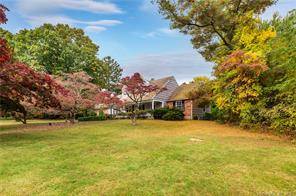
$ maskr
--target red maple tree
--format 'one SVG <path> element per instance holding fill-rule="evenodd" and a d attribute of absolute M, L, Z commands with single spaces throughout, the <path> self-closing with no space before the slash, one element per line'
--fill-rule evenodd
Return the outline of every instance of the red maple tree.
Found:
<path fill-rule="evenodd" d="M 95 104 L 95 100 L 96 94 L 100 92 L 100 90 L 98 86 L 92 83 L 91 82 L 91 77 L 84 72 L 79 72 L 75 73 L 65 74 L 64 75 L 56 78 L 56 79 L 60 85 L 63 85 L 65 89 L 67 89 L 68 93 L 66 96 L 58 94 L 58 99 L 60 100 L 62 112 L 66 112 L 70 118 L 71 121 L 74 122 L 75 116 L 78 112 L 84 111 L 88 109 L 93 109 Z"/>
<path fill-rule="evenodd" d="M 6 40 L 0 38 L 0 110 L 5 113 L 10 112 L 12 115 L 20 120 L 25 124 L 27 115 L 27 106 L 32 107 L 36 107 L 45 108 L 52 107 L 56 108 L 60 106 L 59 101 L 54 95 L 58 93 L 64 95 L 67 93 L 63 87 L 55 82 L 49 75 L 39 73 L 34 70 L 26 65 L 22 63 L 13 61 L 12 54 L 7 44 Z M 5 13 L 8 9 L 0 3 L 0 24 L 5 23 L 7 20 Z"/>
<path fill-rule="evenodd" d="M 7 22 L 7 18 L 5 12 L 6 11 L 8 11 L 8 7 L 7 9 L 3 4 L 0 4 L 0 24 L 5 23 Z"/>
<path fill-rule="evenodd" d="M 2 64 L 6 62 L 10 61 L 10 51 L 7 45 L 6 40 L 5 40 L 1 38 L 0 39 L 0 64 Z M 0 4 L 0 24 L 6 23 L 7 19 L 6 16 L 5 11 L 9 11 L 8 10 L 4 5 Z"/>
<path fill-rule="evenodd" d="M 150 84 L 145 81 L 139 73 L 135 73 L 131 76 L 128 76 L 122 79 L 121 82 L 122 90 L 125 95 L 132 101 L 134 105 L 134 109 L 131 116 L 133 126 L 134 125 L 136 125 L 136 121 L 138 110 L 139 112 L 139 107 L 142 102 L 144 96 L 148 94 L 157 90 L 162 90 L 157 87 L 158 86 L 152 85 Z"/>

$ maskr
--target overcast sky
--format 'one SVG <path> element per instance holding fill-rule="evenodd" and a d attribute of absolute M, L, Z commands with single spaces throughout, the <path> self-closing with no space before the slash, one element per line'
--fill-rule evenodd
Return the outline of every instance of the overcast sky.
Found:
<path fill-rule="evenodd" d="M 175 31 L 169 29 L 169 21 L 164 20 L 162 16 L 157 13 L 157 8 L 149 2 L 152 0 L 56 0 L 1 0 L 10 10 L 8 16 L 9 22 L 3 27 L 14 33 L 21 29 L 39 26 L 46 22 L 54 24 L 61 23 L 66 23 L 72 26 L 84 29 L 93 41 L 100 46 L 99 56 L 102 57 L 109 55 L 118 61 L 122 66 L 124 70 L 124 75 L 130 74 L 134 72 L 139 72 L 144 75 L 147 79 L 154 78 L 158 78 L 173 75 L 179 82 L 190 81 L 194 77 L 203 75 L 206 76 L 211 76 L 212 66 L 203 59 L 192 47 L 189 37 L 183 35 Z M 296 8 L 296 0 L 280 0 L 277 4 L 267 10 L 262 17 L 266 19 L 270 18 L 274 12 L 278 11 L 281 15 L 285 15 L 288 11 Z"/>

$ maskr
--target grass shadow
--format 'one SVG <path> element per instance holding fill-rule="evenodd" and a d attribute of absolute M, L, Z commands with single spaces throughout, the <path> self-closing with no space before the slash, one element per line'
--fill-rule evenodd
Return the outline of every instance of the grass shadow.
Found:
<path fill-rule="evenodd" d="M 45 134 L 27 133 L 22 132 L 24 133 L 18 132 L 20 133 L 9 133 L 1 134 L 0 137 L 0 146 L 3 145 L 16 144 L 15 145 L 16 146 L 18 146 L 20 144 L 29 143 L 33 143 L 40 142 L 46 140 L 55 140 L 59 139 L 57 135 L 51 134 Z"/>

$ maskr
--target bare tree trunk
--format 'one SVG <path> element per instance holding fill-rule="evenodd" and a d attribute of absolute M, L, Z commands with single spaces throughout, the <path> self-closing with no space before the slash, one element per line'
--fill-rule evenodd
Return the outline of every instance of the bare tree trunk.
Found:
<path fill-rule="evenodd" d="M 132 118 L 132 124 L 133 126 L 137 125 L 136 119 L 137 121 L 136 117 L 136 113 L 135 112 Z"/>
<path fill-rule="evenodd" d="M 112 120 L 113 116 L 113 106 L 111 104 L 110 109 L 110 117 Z"/>
<path fill-rule="evenodd" d="M 135 105 L 132 118 L 132 125 L 135 125 L 133 126 L 137 125 L 137 113 L 139 109 L 138 110 L 139 106 L 139 103 L 135 104 Z"/>
<path fill-rule="evenodd" d="M 70 113 L 70 118 L 69 118 L 71 123 L 73 123 L 74 125 L 75 121 L 75 113 L 71 112 Z"/>
<path fill-rule="evenodd" d="M 68 118 L 69 114 L 67 113 L 65 113 L 65 122 L 67 123 L 68 122 Z"/>
<path fill-rule="evenodd" d="M 16 112 L 14 113 L 14 117 L 16 121 L 19 121 L 23 123 L 23 124 L 27 124 L 27 112 L 25 111 L 23 111 L 18 113 Z"/>
<path fill-rule="evenodd" d="M 27 113 L 25 111 L 23 114 L 23 121 L 22 119 L 23 124 L 27 124 Z"/>

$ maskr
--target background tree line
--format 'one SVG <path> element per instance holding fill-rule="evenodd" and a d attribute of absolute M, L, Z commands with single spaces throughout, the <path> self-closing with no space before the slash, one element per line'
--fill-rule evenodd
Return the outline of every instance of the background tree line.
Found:
<path fill-rule="evenodd" d="M 97 55 L 99 49 L 81 29 L 72 28 L 67 25 L 57 24 L 59 25 L 44 24 L 43 26 L 29 30 L 24 29 L 15 34 L 9 32 L 0 28 L 0 114 L 11 115 L 16 119 L 22 121 L 25 125 L 28 115 L 38 116 L 43 115 L 56 115 L 68 118 L 73 122 L 76 114 L 90 110 L 94 110 L 96 105 L 102 105 L 109 107 L 122 104 L 121 100 L 112 92 L 117 90 L 116 85 L 121 78 L 122 71 L 119 64 L 115 60 L 110 57 L 99 59 Z M 7 23 L 6 13 L 9 9 L 0 3 L 0 24 Z"/>
<path fill-rule="evenodd" d="M 245 127 L 260 126 L 288 134 L 296 135 L 296 9 L 292 10 L 283 18 L 276 15 L 269 21 L 263 21 L 260 16 L 266 8 L 276 3 L 276 0 L 229 0 L 225 1 L 205 0 L 193 0 L 189 1 L 179 0 L 175 1 L 167 0 L 154 0 L 158 4 L 160 13 L 167 19 L 171 21 L 171 28 L 176 29 L 185 34 L 190 35 L 193 46 L 200 52 L 205 59 L 215 64 L 213 72 L 215 79 L 211 81 L 200 78 L 196 79 L 198 86 L 211 86 L 210 88 L 196 89 L 192 96 L 204 98 L 210 98 L 214 106 L 213 111 L 215 118 L 222 122 L 237 123 Z"/>
<path fill-rule="evenodd" d="M 66 73 L 73 73 L 83 71 L 92 77 L 92 82 L 99 85 L 102 88 L 112 91 L 116 89 L 114 84 L 118 83 L 122 75 L 122 70 L 117 62 L 109 56 L 102 59 L 98 59 L 99 46 L 93 43 L 91 39 L 86 35 L 82 29 L 73 28 L 68 25 L 60 24 L 55 25 L 49 24 L 45 24 L 33 29 L 27 29 L 21 30 L 17 33 L 13 34 L 1 28 L 0 29 L 0 37 L 6 40 L 13 51 L 15 60 L 26 64 L 37 71 L 53 75 L 62 75 Z"/>

